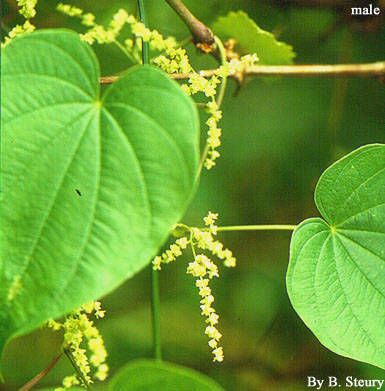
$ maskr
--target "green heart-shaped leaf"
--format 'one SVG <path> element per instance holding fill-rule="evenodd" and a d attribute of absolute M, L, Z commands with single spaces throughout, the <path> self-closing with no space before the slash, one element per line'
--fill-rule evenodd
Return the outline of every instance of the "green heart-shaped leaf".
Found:
<path fill-rule="evenodd" d="M 202 374 L 191 369 L 170 363 L 151 360 L 137 360 L 123 367 L 119 372 L 112 380 L 109 387 L 109 391 L 152 391 L 156 390 L 179 391 L 223 391 L 223 388 L 210 378 Z"/>
<path fill-rule="evenodd" d="M 0 288 L 0 350 L 10 337 L 32 330 L 48 318 L 60 316 L 83 303 L 107 293 L 148 264 L 167 236 L 173 224 L 181 218 L 193 191 L 199 158 L 199 122 L 195 106 L 176 84 L 160 71 L 151 67 L 138 67 L 131 70 L 100 97 L 99 86 L 99 66 L 91 49 L 74 32 L 59 30 L 45 30 L 19 37 L 4 48 L 2 59 L 2 192 Z"/>
<path fill-rule="evenodd" d="M 305 323 L 325 346 L 338 354 L 385 368 L 385 145 L 376 144 L 362 147 L 343 158 L 327 169 L 321 177 L 316 189 L 315 200 L 319 210 L 324 219 L 315 218 L 304 221 L 295 231 L 292 240 L 290 252 L 290 262 L 287 277 L 287 288 L 293 306 Z"/>

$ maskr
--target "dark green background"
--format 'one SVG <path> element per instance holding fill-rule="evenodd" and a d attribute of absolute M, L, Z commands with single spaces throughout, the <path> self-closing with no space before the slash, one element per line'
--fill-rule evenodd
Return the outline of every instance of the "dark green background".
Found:
<path fill-rule="evenodd" d="M 270 80 L 250 79 L 240 88 L 231 80 L 224 102 L 223 137 L 222 155 L 215 170 L 204 172 L 199 189 L 184 221 L 191 225 L 201 225 L 201 218 L 210 210 L 219 212 L 221 225 L 246 224 L 295 224 L 307 217 L 319 215 L 313 201 L 314 187 L 322 171 L 337 158 L 366 143 L 384 142 L 385 94 L 384 84 L 372 79 L 282 79 Z M 287 297 L 284 280 L 288 261 L 290 232 L 250 232 L 246 233 L 223 233 L 220 237 L 239 259 L 237 269 L 221 270 L 221 277 L 214 285 L 217 309 L 221 317 L 225 362 L 213 365 L 204 333 L 204 322 L 199 313 L 199 299 L 191 277 L 185 274 L 187 256 L 160 273 L 162 302 L 162 333 L 164 358 L 194 368 L 210 375 L 227 390 L 304 390 L 306 375 L 322 377 L 329 375 L 384 378 L 384 372 L 371 366 L 340 357 L 322 347 L 293 311 Z M 230 10 L 245 10 L 263 28 L 278 33 L 280 39 L 294 46 L 298 63 L 368 62 L 382 60 L 385 52 L 384 27 L 379 18 L 350 20 L 345 10 L 271 6 L 266 2 L 246 0 L 190 0 L 185 2 L 207 25 Z M 151 357 L 150 286 L 150 270 L 146 269 L 102 301 L 107 313 L 106 318 L 98 323 L 106 341 L 112 373 L 134 358 Z M 14 341 L 7 347 L 3 362 L 6 385 L 0 385 L 0 390 L 14 390 L 44 368 L 60 347 L 60 336 L 45 329 Z M 183 40 L 189 32 L 162 0 L 146 0 L 150 27 Z M 77 22 L 54 11 L 57 1 L 41 0 L 35 22 L 38 27 L 65 27 L 83 30 Z M 135 1 L 84 0 L 72 3 L 97 14 L 99 22 L 106 22 L 119 7 L 127 7 L 135 13 Z M 120 71 L 130 65 L 114 47 L 95 47 L 101 62 L 104 76 Z M 64 360 L 41 384 L 57 385 L 63 376 L 73 371 Z M 4 25 L 12 26 L 18 21 L 14 1 L 2 2 Z M 204 68 L 216 66 L 213 59 L 200 55 L 189 45 L 194 63 Z"/>

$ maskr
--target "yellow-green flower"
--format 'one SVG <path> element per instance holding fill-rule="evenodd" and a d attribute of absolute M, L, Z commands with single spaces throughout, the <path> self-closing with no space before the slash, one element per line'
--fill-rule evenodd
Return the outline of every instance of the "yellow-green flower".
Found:
<path fill-rule="evenodd" d="M 58 391 L 77 385 L 81 384 L 85 381 L 89 384 L 93 382 L 93 379 L 104 380 L 108 374 L 108 365 L 106 364 L 107 354 L 102 336 L 99 331 L 95 326 L 93 321 L 88 318 L 92 314 L 97 318 L 103 318 L 106 312 L 102 310 L 100 301 L 94 301 L 85 304 L 65 318 L 63 322 L 51 320 L 47 321 L 47 326 L 56 331 L 63 330 L 63 348 L 72 358 L 81 374 L 82 381 L 75 374 L 64 378 L 62 382 L 62 387 L 55 389 Z"/>
<path fill-rule="evenodd" d="M 37 4 L 37 0 L 17 0 L 17 4 L 20 9 L 19 8 L 19 13 L 25 17 L 27 19 L 33 18 L 36 14 L 36 10 L 35 8 Z"/>

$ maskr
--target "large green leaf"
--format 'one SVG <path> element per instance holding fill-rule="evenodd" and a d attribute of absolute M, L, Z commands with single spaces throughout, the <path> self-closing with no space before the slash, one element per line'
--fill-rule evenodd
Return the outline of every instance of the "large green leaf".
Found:
<path fill-rule="evenodd" d="M 173 364 L 164 362 L 160 362 L 152 360 L 138 360 L 130 363 L 120 370 L 120 371 L 112 380 L 109 387 L 109 391 L 152 391 L 156 390 L 179 391 L 223 391 L 223 388 L 210 378 L 200 373 L 188 368 Z"/>
<path fill-rule="evenodd" d="M 27 332 L 51 317 L 58 317 L 83 303 L 106 294 L 147 264 L 166 238 L 173 224 L 181 218 L 193 191 L 199 158 L 198 144 L 198 116 L 193 102 L 180 90 L 179 86 L 160 71 L 151 67 L 138 67 L 131 70 L 101 96 L 99 90 L 99 68 L 94 53 L 73 32 L 60 30 L 44 30 L 17 38 L 4 49 L 2 59 L 2 191 L 0 289 L 0 350 L 10 337 Z"/>
<path fill-rule="evenodd" d="M 230 38 L 235 38 L 237 45 L 237 49 L 241 54 L 256 53 L 261 64 L 272 65 L 279 65 L 292 64 L 295 54 L 291 46 L 276 39 L 273 34 L 262 29 L 242 10 L 237 12 L 230 12 L 227 16 L 219 17 L 212 27 L 214 32 L 221 37 L 225 39 Z"/>
<path fill-rule="evenodd" d="M 322 175 L 316 188 L 315 199 L 318 208 L 324 218 L 313 218 L 302 222 L 293 234 L 290 253 L 290 263 L 287 276 L 287 288 L 293 306 L 305 323 L 325 346 L 338 354 L 385 368 L 385 145 L 376 144 L 363 147 L 351 153 L 334 164 Z"/>

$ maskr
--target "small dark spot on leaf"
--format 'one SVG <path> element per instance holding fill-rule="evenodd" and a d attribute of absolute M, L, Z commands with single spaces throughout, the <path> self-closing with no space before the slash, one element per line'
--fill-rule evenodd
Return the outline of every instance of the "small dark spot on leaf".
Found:
<path fill-rule="evenodd" d="M 75 189 L 75 190 L 78 195 L 78 196 L 82 196 L 82 195 L 79 189 Z"/>

